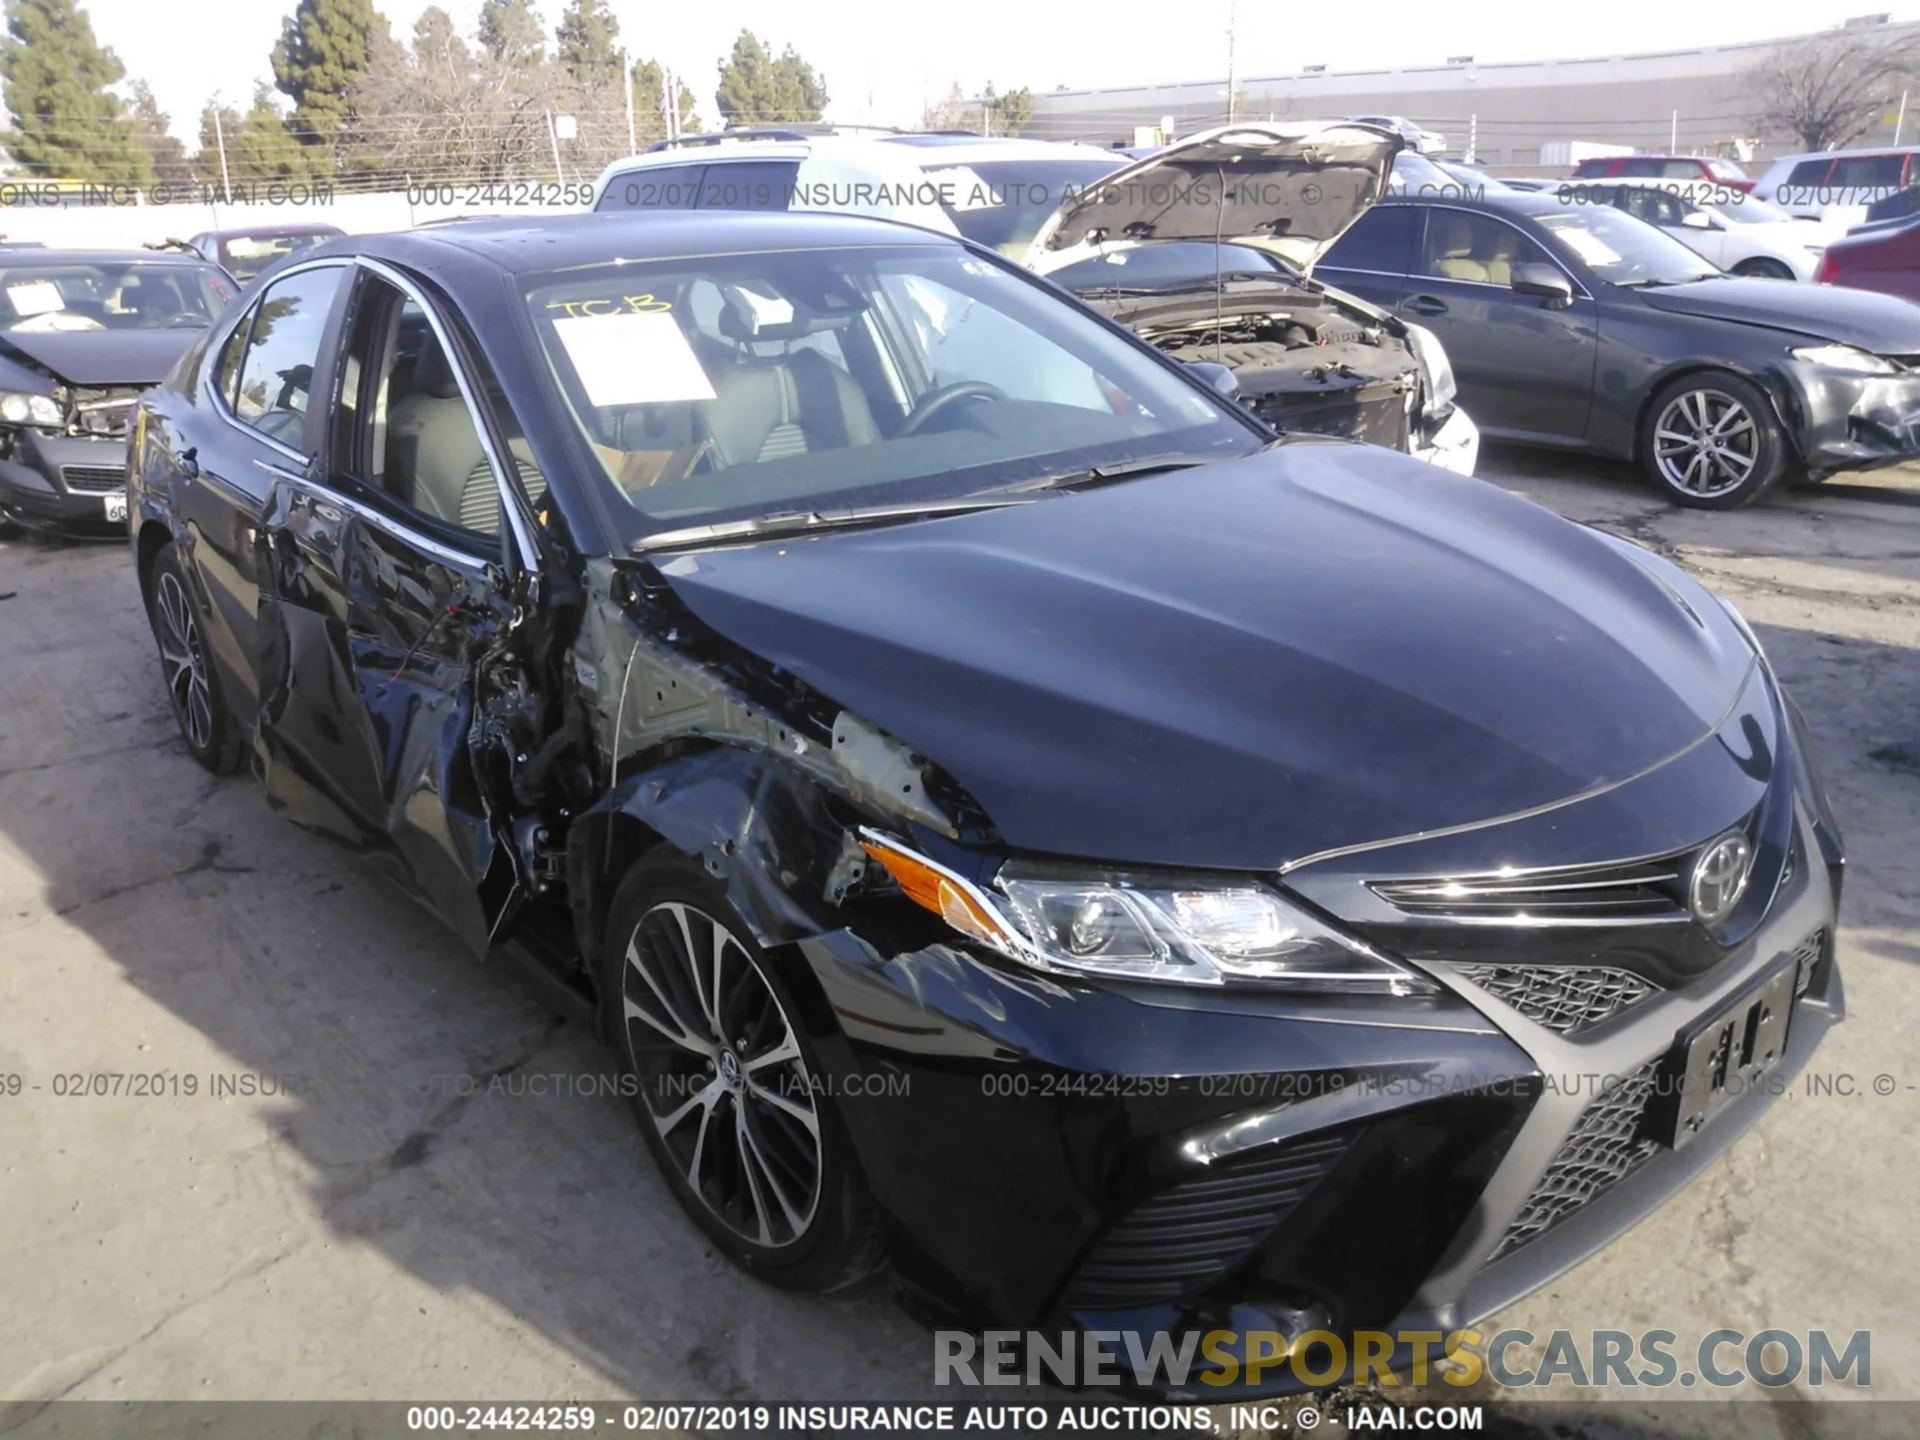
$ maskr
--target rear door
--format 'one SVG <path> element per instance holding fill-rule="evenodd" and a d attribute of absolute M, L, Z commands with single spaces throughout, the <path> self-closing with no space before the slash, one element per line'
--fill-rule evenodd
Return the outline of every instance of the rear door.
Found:
<path fill-rule="evenodd" d="M 1385 204 L 1368 209 L 1313 266 L 1314 278 L 1366 300 L 1383 309 L 1391 310 L 1397 305 L 1413 261 L 1414 249 L 1421 227 L 1422 206 Z"/>
<path fill-rule="evenodd" d="M 278 560 L 279 633 L 288 645 L 283 702 L 262 725 L 263 734 L 350 823 L 356 839 L 443 917 L 474 953 L 484 953 L 526 895 L 533 836 L 515 837 L 508 780 L 513 739 L 482 714 L 481 658 L 500 648 L 516 611 L 512 576 L 525 568 L 521 542 L 504 536 L 502 431 L 482 421 L 462 342 L 431 300 L 402 276 L 361 266 L 342 329 L 336 407 L 320 460 L 304 473 L 282 472 L 270 527 Z"/>

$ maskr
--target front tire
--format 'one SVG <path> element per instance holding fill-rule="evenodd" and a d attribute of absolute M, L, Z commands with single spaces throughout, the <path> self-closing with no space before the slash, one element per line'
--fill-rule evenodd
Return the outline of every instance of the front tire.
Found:
<path fill-rule="evenodd" d="M 1756 257 L 1741 262 L 1732 267 L 1732 273 L 1741 277 L 1793 280 L 1797 277 L 1790 267 L 1779 260 Z"/>
<path fill-rule="evenodd" d="M 623 879 L 611 906 L 603 963 L 602 993 L 621 1068 L 637 1082 L 632 1104 L 645 1141 L 676 1199 L 707 1235 L 745 1270 L 783 1289 L 817 1292 L 845 1289 L 877 1271 L 885 1254 L 879 1224 L 843 1127 L 822 1086 L 823 1075 L 793 997 L 716 882 L 695 861 L 664 845 L 645 856 Z"/>
<path fill-rule="evenodd" d="M 1769 400 L 1754 384 L 1726 372 L 1704 372 L 1680 377 L 1661 389 L 1647 409 L 1639 440 L 1640 461 L 1649 478 L 1675 503 L 1694 508 L 1729 510 L 1749 504 L 1781 479 L 1788 469 L 1789 446 Z"/>
<path fill-rule="evenodd" d="M 148 570 L 145 597 L 150 623 L 159 649 L 165 683 L 182 740 L 196 761 L 214 774 L 228 774 L 238 767 L 242 753 L 241 735 L 224 701 L 220 678 L 207 643 L 207 628 L 176 547 L 169 542 L 156 554 Z"/>

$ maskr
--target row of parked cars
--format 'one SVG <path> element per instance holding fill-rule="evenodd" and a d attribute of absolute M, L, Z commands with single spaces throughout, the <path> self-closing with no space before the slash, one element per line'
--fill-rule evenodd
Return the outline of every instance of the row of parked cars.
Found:
<path fill-rule="evenodd" d="M 1457 205 L 1395 167 L 1398 135 L 1349 125 L 1243 128 L 1190 140 L 1117 173 L 1108 157 L 925 136 L 849 149 L 802 136 L 680 146 L 616 167 L 596 215 L 489 220 L 334 240 L 286 260 L 190 337 L 168 380 L 136 403 L 126 461 L 133 561 L 183 745 L 215 772 L 249 761 L 280 812 L 371 857 L 477 953 L 522 960 L 615 1051 L 642 1139 L 691 1225 L 653 1221 L 665 1243 L 714 1247 L 772 1285 L 833 1291 L 889 1266 L 923 1309 L 962 1327 L 1079 1330 L 1136 1354 L 1261 1332 L 1457 1331 L 1551 1279 L 1664 1203 L 1781 1095 L 1845 1008 L 1833 946 L 1843 849 L 1798 720 L 1740 615 L 1662 557 L 1461 474 L 1460 404 L 1504 435 L 1657 456 L 1679 494 L 1724 504 L 1716 479 L 1877 449 L 1866 417 L 1911 404 L 1919 309 L 1859 295 L 1880 319 L 1780 307 L 1810 287 L 1726 277 L 1630 214 L 1525 195 Z M 1237 1367 L 1212 1399 L 1303 1383 L 1272 1365 Z M 1074 198 L 1028 186 L 1051 164 L 1084 167 Z M 917 223 L 794 208 L 919 207 Z"/>
<path fill-rule="evenodd" d="M 1190 363 L 1276 430 L 1365 440 L 1471 474 L 1482 435 L 1633 460 L 1675 502 L 1718 509 L 1744 505 L 1778 482 L 1898 461 L 1915 453 L 1920 309 L 1851 291 L 1761 282 L 1812 278 L 1836 251 L 1826 230 L 1741 191 L 1647 176 L 1504 184 L 1428 160 L 1395 125 L 1344 121 L 1315 126 L 1246 124 L 1191 137 L 1135 160 L 1089 146 L 955 134 L 843 134 L 789 129 L 733 131 L 669 142 L 610 166 L 593 187 L 594 211 L 784 210 L 856 212 L 953 234 L 1022 263 L 1177 359 Z M 158 380 L 247 280 L 326 238 L 331 226 L 206 234 L 137 257 L 0 246 L 0 470 L 0 521 L 112 534 L 127 522 L 119 447 L 134 396 Z M 964 332 L 964 344 L 994 344 L 985 324 Z"/>

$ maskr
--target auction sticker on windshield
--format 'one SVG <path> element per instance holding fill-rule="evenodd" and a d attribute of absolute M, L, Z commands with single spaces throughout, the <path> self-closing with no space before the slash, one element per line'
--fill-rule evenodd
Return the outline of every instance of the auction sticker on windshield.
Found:
<path fill-rule="evenodd" d="M 17 315 L 32 316 L 64 309 L 64 300 L 57 285 L 51 281 L 39 280 L 8 286 L 7 295 Z"/>
<path fill-rule="evenodd" d="M 672 314 L 657 311 L 559 318 L 551 322 L 593 406 L 599 407 L 711 400 L 716 398 L 712 385 Z"/>

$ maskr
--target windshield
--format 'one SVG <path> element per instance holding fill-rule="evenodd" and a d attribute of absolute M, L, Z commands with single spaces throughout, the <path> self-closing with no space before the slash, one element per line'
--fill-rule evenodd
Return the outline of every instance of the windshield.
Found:
<path fill-rule="evenodd" d="M 1047 272 L 1047 279 L 1079 293 L 1091 293 L 1118 289 L 1147 290 L 1201 286 L 1211 290 L 1216 274 L 1232 279 L 1263 278 L 1282 284 L 1299 278 L 1283 259 L 1251 246 L 1207 241 L 1167 241 L 1116 249 Z"/>
<path fill-rule="evenodd" d="M 1750 194 L 1736 197 L 1729 202 L 1702 207 L 1729 223 L 1747 224 L 1792 223 L 1795 217 L 1771 203 Z"/>
<path fill-rule="evenodd" d="M 292 253 L 318 245 L 335 236 L 331 232 L 266 235 L 232 236 L 224 242 L 227 270 L 242 282 L 249 281 L 274 262 Z"/>
<path fill-rule="evenodd" d="M 942 186 L 942 194 L 952 199 L 943 206 L 962 236 L 1021 260 L 1039 229 L 1058 207 L 1128 163 L 1125 156 L 1112 158 L 1032 158 L 928 168 L 928 173 Z"/>
<path fill-rule="evenodd" d="M 1718 158 L 1710 158 L 1703 161 L 1708 172 L 1715 180 L 1743 182 L 1748 178 L 1743 168 L 1734 161 Z"/>
<path fill-rule="evenodd" d="M 1660 230 L 1618 210 L 1590 205 L 1573 205 L 1555 213 L 1534 215 L 1533 219 L 1601 280 L 1620 285 L 1662 285 L 1683 283 L 1722 273 L 1718 268 Z"/>
<path fill-rule="evenodd" d="M 1210 459 L 1248 453 L 1266 441 L 1250 420 L 1039 283 L 950 243 L 718 256 L 641 265 L 610 265 L 532 277 L 525 298 L 564 401 L 597 460 L 610 520 L 626 543 L 654 532 L 807 510 L 934 503 L 1146 459 Z"/>
<path fill-rule="evenodd" d="M 226 274 L 211 265 L 90 262 L 7 266 L 0 269 L 0 329 L 11 331 L 145 330 L 207 327 L 237 292 Z"/>

